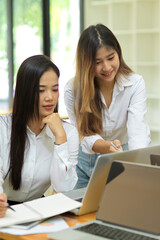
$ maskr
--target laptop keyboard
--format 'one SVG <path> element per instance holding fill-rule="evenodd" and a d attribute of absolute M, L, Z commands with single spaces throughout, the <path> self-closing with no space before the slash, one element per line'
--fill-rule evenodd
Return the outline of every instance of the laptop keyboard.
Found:
<path fill-rule="evenodd" d="M 75 228 L 74 230 L 77 230 L 89 233 L 95 235 L 115 240 L 155 240 L 155 238 L 148 237 L 140 235 L 140 234 L 128 232 L 124 230 L 118 229 L 104 225 L 103 225 L 96 223 L 92 223 L 85 226 L 79 227 L 77 229 Z"/>

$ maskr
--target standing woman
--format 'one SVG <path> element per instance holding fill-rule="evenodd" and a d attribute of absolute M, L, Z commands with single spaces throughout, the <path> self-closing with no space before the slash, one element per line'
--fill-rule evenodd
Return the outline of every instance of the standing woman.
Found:
<path fill-rule="evenodd" d="M 11 203 L 23 202 L 42 197 L 50 185 L 57 192 L 63 192 L 73 189 L 77 181 L 76 169 L 79 141 L 77 129 L 68 123 L 61 120 L 57 112 L 57 108 L 59 95 L 59 88 L 58 79 L 60 74 L 58 69 L 54 63 L 46 56 L 42 55 L 38 55 L 27 58 L 21 65 L 17 75 L 16 87 L 12 114 L 0 115 L 0 194 L 0 217 L 4 217 L 8 205 L 7 200 Z"/>
<path fill-rule="evenodd" d="M 97 157 L 97 154 L 114 152 L 118 151 L 111 145 L 111 140 L 118 147 L 122 146 L 123 150 L 147 147 L 150 142 L 150 132 L 147 124 L 145 120 L 146 108 L 146 99 L 145 84 L 142 76 L 135 73 L 127 66 L 123 59 L 120 45 L 113 33 L 105 25 L 99 24 L 93 25 L 84 30 L 81 35 L 78 43 L 76 61 L 76 73 L 74 79 L 69 81 L 65 87 L 65 93 L 64 97 L 67 110 L 71 123 L 77 127 L 81 142 L 79 150 L 78 163 L 77 167 L 78 179 L 77 188 L 84 187 L 87 185 Z"/>

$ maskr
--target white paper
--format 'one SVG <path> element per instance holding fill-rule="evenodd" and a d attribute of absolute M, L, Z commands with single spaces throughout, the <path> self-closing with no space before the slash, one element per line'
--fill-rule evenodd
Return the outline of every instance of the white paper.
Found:
<path fill-rule="evenodd" d="M 26 207 L 22 204 L 18 204 L 18 205 L 11 206 L 16 210 L 15 212 L 10 209 L 7 210 L 6 215 L 4 218 L 0 218 L 0 227 L 3 227 L 11 225 L 18 223 L 30 221 L 32 219 L 33 221 L 37 220 L 37 214 Z"/>
<path fill-rule="evenodd" d="M 31 207 L 36 211 L 42 214 L 42 217 L 45 218 L 57 215 L 71 210 L 72 209 L 74 209 L 82 205 L 81 202 L 79 206 L 79 202 L 71 199 L 72 198 L 67 197 L 63 194 L 62 193 L 58 193 L 51 196 L 42 198 L 25 203 L 27 205 Z M 43 206 L 43 210 L 42 212 L 42 208 Z"/>
<path fill-rule="evenodd" d="M 25 235 L 41 233 L 47 233 L 59 231 L 65 229 L 69 227 L 63 218 L 59 216 L 45 220 L 43 223 L 41 223 L 32 228 L 27 230 L 11 228 L 0 228 L 0 232 L 6 233 L 14 235 Z"/>
<path fill-rule="evenodd" d="M 46 197 L 27 202 L 23 204 L 19 204 L 11 206 L 15 209 L 16 213 L 10 209 L 8 209 L 5 217 L 4 218 L 0 218 L 0 227 L 4 227 L 9 226 L 20 223 L 32 221 L 39 220 L 47 218 L 58 215 L 62 213 L 66 212 L 79 207 L 83 204 L 79 202 L 71 199 L 67 197 L 63 194 L 62 193 L 58 193 L 51 196 Z"/>

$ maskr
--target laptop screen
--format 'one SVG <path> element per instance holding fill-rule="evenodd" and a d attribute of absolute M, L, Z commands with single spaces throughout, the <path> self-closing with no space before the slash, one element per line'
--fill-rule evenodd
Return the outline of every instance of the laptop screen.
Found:
<path fill-rule="evenodd" d="M 117 161 L 113 162 L 111 167 L 109 176 L 104 191 L 97 214 L 97 219 L 110 223 L 139 230 L 156 234 L 160 234 L 160 169 L 154 166 L 150 166 L 124 162 Z"/>

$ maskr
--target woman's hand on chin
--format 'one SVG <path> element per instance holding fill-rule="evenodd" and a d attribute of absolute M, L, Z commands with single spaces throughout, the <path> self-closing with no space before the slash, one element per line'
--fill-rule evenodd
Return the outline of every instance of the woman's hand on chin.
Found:
<path fill-rule="evenodd" d="M 5 193 L 1 193 L 0 196 L 0 218 L 4 217 L 6 213 L 8 204 L 7 201 L 7 197 Z"/>
<path fill-rule="evenodd" d="M 43 118 L 42 123 L 43 124 L 45 125 L 46 124 L 48 125 L 52 132 L 55 137 L 55 144 L 59 145 L 65 143 L 67 140 L 66 133 L 64 129 L 62 124 L 61 119 L 58 113 L 51 113 L 53 114 L 46 116 L 48 117 Z"/>

